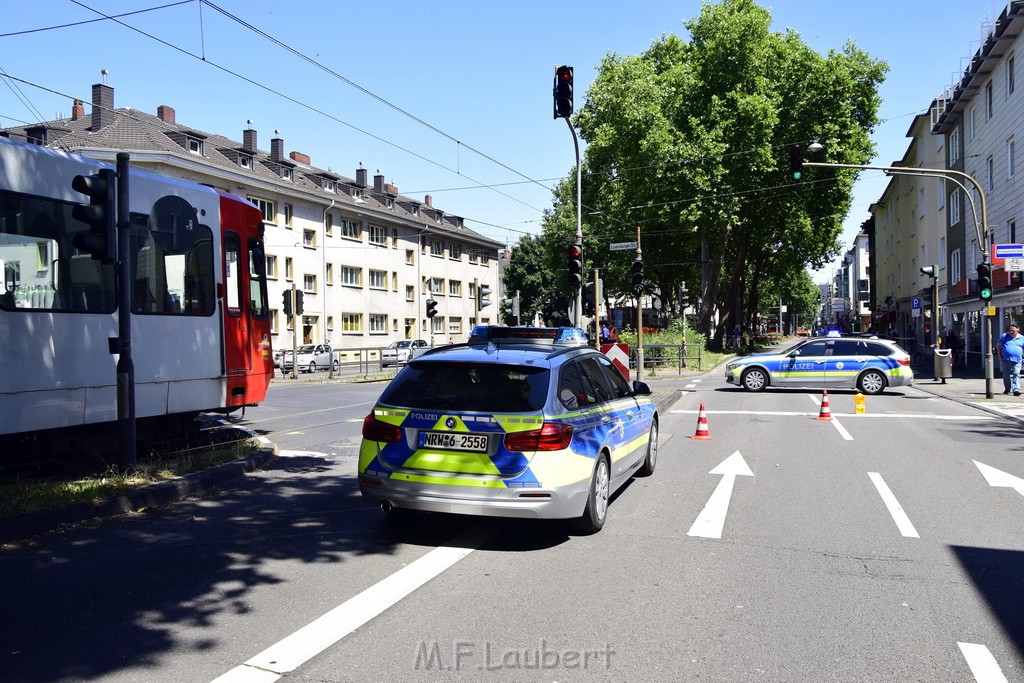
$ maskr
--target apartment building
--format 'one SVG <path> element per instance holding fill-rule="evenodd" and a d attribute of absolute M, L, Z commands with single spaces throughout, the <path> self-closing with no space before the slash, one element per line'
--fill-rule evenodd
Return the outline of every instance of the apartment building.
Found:
<path fill-rule="evenodd" d="M 499 321 L 499 252 L 505 245 L 469 229 L 462 218 L 435 206 L 430 194 L 418 199 L 401 194 L 395 184 L 378 171 L 372 176 L 360 162 L 352 178 L 313 164 L 311 154 L 286 150 L 284 139 L 276 130 L 268 150 L 259 148 L 257 130 L 250 125 L 240 131 L 241 141 L 181 125 L 172 106 L 161 105 L 154 114 L 114 106 L 114 89 L 106 84 L 93 85 L 91 115 L 80 100 L 73 104 L 70 118 L 0 130 L 0 134 L 112 162 L 118 151 L 129 152 L 132 166 L 203 184 L 250 199 L 263 212 L 269 293 L 275 348 L 327 340 L 341 351 L 341 360 L 356 360 L 360 349 L 377 349 L 399 339 L 423 338 L 436 343 L 465 340 L 473 325 Z M 304 310 L 300 316 L 285 316 L 282 297 L 294 287 L 303 292 Z M 477 311 L 477 291 L 484 286 L 492 291 L 491 305 Z M 437 316 L 426 317 L 426 300 L 437 301 Z"/>

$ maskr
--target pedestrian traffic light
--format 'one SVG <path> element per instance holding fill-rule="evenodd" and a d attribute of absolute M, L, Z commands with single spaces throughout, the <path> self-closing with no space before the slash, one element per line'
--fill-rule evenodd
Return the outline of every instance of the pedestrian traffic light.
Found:
<path fill-rule="evenodd" d="M 288 316 L 292 316 L 292 292 L 290 289 L 283 292 L 283 309 L 284 313 Z"/>
<path fill-rule="evenodd" d="M 802 179 L 803 162 L 802 155 L 802 151 L 800 145 L 793 145 L 790 149 L 790 170 L 792 180 L 797 181 Z"/>
<path fill-rule="evenodd" d="M 485 284 L 479 284 L 476 289 L 476 295 L 477 311 L 480 311 L 491 304 L 490 296 L 492 292 L 492 288 Z"/>
<path fill-rule="evenodd" d="M 112 169 L 102 169 L 95 175 L 76 175 L 72 181 L 72 188 L 77 192 L 87 195 L 90 199 L 89 204 L 76 204 L 72 211 L 72 218 L 89 226 L 89 230 L 76 233 L 72 241 L 76 249 L 89 253 L 91 257 L 105 264 L 114 264 L 117 260 L 117 241 L 116 218 L 115 187 L 116 172 Z"/>
<path fill-rule="evenodd" d="M 555 72 L 553 95 L 554 101 L 554 118 L 569 118 L 573 112 L 573 68 L 570 66 L 558 66 Z"/>
<path fill-rule="evenodd" d="M 641 297 L 644 292 L 644 263 L 638 258 L 632 262 L 631 271 L 632 269 L 632 289 L 634 296 Z"/>
<path fill-rule="evenodd" d="M 983 301 L 989 301 L 992 297 L 993 292 L 991 274 L 991 265 L 985 261 L 977 266 L 978 280 L 978 296 Z"/>
<path fill-rule="evenodd" d="M 429 318 L 433 318 L 437 313 L 437 301 L 431 298 L 426 300 L 426 316 Z"/>
<path fill-rule="evenodd" d="M 295 290 L 295 315 L 301 315 L 304 311 L 303 298 L 304 294 L 303 290 Z"/>
<path fill-rule="evenodd" d="M 568 247 L 567 254 L 568 259 L 567 264 L 570 288 L 574 290 L 580 288 L 582 284 L 582 248 L 580 244 L 576 243 Z"/>

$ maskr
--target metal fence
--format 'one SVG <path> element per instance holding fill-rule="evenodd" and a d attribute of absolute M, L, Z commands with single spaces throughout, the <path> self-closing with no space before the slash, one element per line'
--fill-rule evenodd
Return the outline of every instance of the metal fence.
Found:
<path fill-rule="evenodd" d="M 686 343 L 682 344 L 660 344 L 644 345 L 644 371 L 656 372 L 661 369 L 670 370 L 675 369 L 678 375 L 685 368 L 694 368 L 698 371 L 702 371 L 702 355 L 703 345 L 696 343 Z M 635 368 L 637 363 L 635 346 L 630 346 L 630 366 Z"/>

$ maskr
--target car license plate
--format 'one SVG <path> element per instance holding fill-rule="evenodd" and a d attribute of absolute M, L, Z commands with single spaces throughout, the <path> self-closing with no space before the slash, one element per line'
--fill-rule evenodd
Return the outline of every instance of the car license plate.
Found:
<path fill-rule="evenodd" d="M 486 435 L 464 433 L 421 431 L 419 435 L 419 448 L 436 448 L 448 450 L 487 452 L 488 440 Z"/>

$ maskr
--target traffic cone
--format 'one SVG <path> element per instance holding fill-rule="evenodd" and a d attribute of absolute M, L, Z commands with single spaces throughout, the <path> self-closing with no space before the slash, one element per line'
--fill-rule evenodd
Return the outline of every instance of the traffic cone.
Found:
<path fill-rule="evenodd" d="M 819 415 L 816 419 L 821 420 L 832 420 L 828 399 L 827 390 L 823 390 L 823 393 Z"/>
<path fill-rule="evenodd" d="M 691 437 L 691 439 L 700 440 L 709 440 L 713 438 L 708 429 L 704 403 L 703 402 L 700 406 L 698 418 L 698 422 L 695 435 Z"/>

